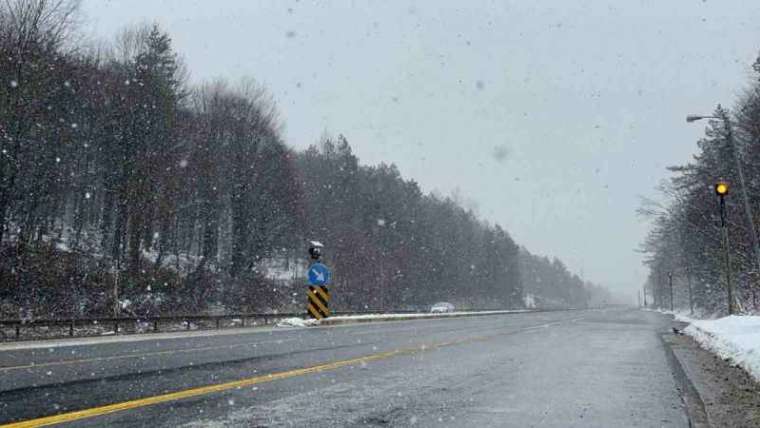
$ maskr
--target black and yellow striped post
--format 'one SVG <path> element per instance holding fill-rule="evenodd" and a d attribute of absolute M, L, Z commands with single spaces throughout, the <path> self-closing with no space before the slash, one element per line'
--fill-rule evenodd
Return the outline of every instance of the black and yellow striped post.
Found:
<path fill-rule="evenodd" d="M 312 318 L 319 320 L 330 316 L 329 304 L 330 296 L 329 292 L 326 286 L 309 286 L 308 296 L 307 311 Z"/>

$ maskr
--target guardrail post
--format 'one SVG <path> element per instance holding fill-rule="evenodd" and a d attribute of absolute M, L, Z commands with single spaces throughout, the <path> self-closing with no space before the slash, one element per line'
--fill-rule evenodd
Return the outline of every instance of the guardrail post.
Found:
<path fill-rule="evenodd" d="M 74 336 L 75 321 L 73 320 L 72 319 L 70 324 L 69 331 L 69 336 L 72 337 Z"/>
<path fill-rule="evenodd" d="M 246 321 L 245 321 L 246 319 L 244 315 L 242 318 L 241 316 L 241 326 L 244 327 L 246 326 Z"/>
<path fill-rule="evenodd" d="M 20 337 L 20 325 L 17 324 L 15 327 L 15 335 L 16 339 L 19 339 Z"/>
<path fill-rule="evenodd" d="M 114 323 L 114 334 L 118 334 L 119 329 L 119 325 L 118 320 L 115 320 Z"/>
<path fill-rule="evenodd" d="M 158 332 L 159 330 L 159 323 L 158 319 L 154 319 L 154 324 L 153 328 L 154 332 Z"/>
<path fill-rule="evenodd" d="M 185 321 L 186 325 L 186 330 L 190 330 L 190 321 L 186 319 Z"/>
<path fill-rule="evenodd" d="M 219 329 L 220 327 L 220 319 L 218 316 L 216 319 L 216 329 Z"/>

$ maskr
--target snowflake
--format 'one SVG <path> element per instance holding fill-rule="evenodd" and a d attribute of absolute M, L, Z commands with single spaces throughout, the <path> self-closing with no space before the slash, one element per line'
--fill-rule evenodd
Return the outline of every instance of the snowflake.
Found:
<path fill-rule="evenodd" d="M 13 88 L 17 88 L 18 86 L 18 82 L 15 80 L 11 80 L 10 83 L 10 87 Z"/>

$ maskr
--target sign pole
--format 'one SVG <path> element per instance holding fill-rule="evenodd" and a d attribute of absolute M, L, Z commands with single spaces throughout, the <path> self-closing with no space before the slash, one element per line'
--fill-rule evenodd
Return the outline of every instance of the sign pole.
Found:
<path fill-rule="evenodd" d="M 316 241 L 312 241 L 309 250 L 310 257 L 313 261 L 309 268 L 307 273 L 309 284 L 309 288 L 307 292 L 307 314 L 317 320 L 330 317 L 329 302 L 331 296 L 327 287 L 331 278 L 331 272 L 321 261 L 322 251 L 323 245 Z"/>

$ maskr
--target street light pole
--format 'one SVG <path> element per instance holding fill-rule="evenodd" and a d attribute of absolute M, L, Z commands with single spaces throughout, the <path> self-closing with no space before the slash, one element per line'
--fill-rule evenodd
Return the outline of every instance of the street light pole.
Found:
<path fill-rule="evenodd" d="M 725 128 L 727 140 L 731 148 L 732 155 L 735 162 L 741 190 L 743 206 L 748 226 L 750 232 L 756 271 L 760 274 L 760 246 L 754 221 L 741 161 L 734 137 L 733 128 L 730 119 L 723 109 L 718 105 L 719 116 L 688 115 L 685 120 L 690 123 L 696 121 L 704 119 L 714 119 L 722 121 Z"/>
<path fill-rule="evenodd" d="M 726 283 L 728 304 L 727 304 L 729 316 L 733 314 L 733 293 L 731 281 L 731 266 L 729 248 L 728 234 L 726 221 L 725 198 L 729 190 L 728 184 L 724 182 L 718 182 L 715 186 L 715 191 L 720 199 L 720 213 L 721 221 L 722 243 L 724 255 L 725 269 Z"/>

